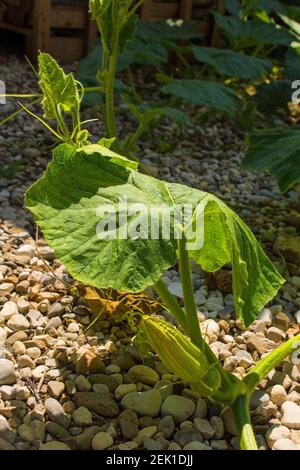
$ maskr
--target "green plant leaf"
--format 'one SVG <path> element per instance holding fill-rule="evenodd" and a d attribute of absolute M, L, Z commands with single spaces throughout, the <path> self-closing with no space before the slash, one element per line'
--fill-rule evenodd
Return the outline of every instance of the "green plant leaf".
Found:
<path fill-rule="evenodd" d="M 239 17 L 240 15 L 240 8 L 241 6 L 238 0 L 224 0 L 224 5 L 227 12 L 234 16 Z"/>
<path fill-rule="evenodd" d="M 193 53 L 196 60 L 202 63 L 208 64 L 215 68 L 215 69 L 219 75 L 233 77 L 246 80 L 255 80 L 270 72 L 272 68 L 272 64 L 268 61 L 256 58 L 232 51 L 228 49 L 219 49 L 211 47 L 193 47 Z"/>
<path fill-rule="evenodd" d="M 267 84 L 262 84 L 257 87 L 257 93 L 255 96 L 256 101 L 258 110 L 264 113 L 274 113 L 277 109 L 286 108 L 287 104 L 291 101 L 293 89 L 289 80 L 278 80 Z"/>
<path fill-rule="evenodd" d="M 300 45 L 299 47 L 292 48 L 292 47 L 288 48 L 285 58 L 285 75 L 286 79 L 293 81 L 295 80 L 299 80 L 300 78 Z"/>
<path fill-rule="evenodd" d="M 39 56 L 39 66 L 40 86 L 43 92 L 44 96 L 42 103 L 44 110 L 44 114 L 47 119 L 56 119 L 58 110 L 61 109 L 65 112 L 70 112 L 73 110 L 79 113 L 79 96 L 77 86 L 73 74 L 69 74 L 67 75 L 54 59 L 48 53 L 41 53 Z"/>
<path fill-rule="evenodd" d="M 275 129 L 258 130 L 250 134 L 249 139 L 249 144 L 246 156 L 243 162 L 242 167 L 247 170 L 254 170 L 260 172 L 269 170 L 277 180 L 281 191 L 286 191 L 294 184 L 300 181 L 300 129 L 287 129 L 273 128 Z"/>
<path fill-rule="evenodd" d="M 183 131 L 188 121 L 187 115 L 181 110 L 170 107 L 157 107 L 145 104 L 137 106 L 129 102 L 128 105 L 131 112 L 137 119 L 140 123 L 149 123 L 154 120 L 163 117 L 167 117 L 173 121 L 177 126 L 179 130 Z"/>
<path fill-rule="evenodd" d="M 240 105 L 240 100 L 237 94 L 232 90 L 224 85 L 212 81 L 208 81 L 193 79 L 183 79 L 181 80 L 174 80 L 168 84 L 162 87 L 162 91 L 168 94 L 172 94 L 179 97 L 189 103 L 196 105 L 204 105 L 223 112 L 233 113 Z"/>
<path fill-rule="evenodd" d="M 243 48 L 251 46 L 263 45 L 267 44 L 272 45 L 279 45 L 288 46 L 296 39 L 286 28 L 270 23 L 266 23 L 256 19 L 252 20 L 243 21 L 235 17 L 229 16 L 224 16 L 214 11 L 214 16 L 217 24 L 229 37 L 234 39 L 239 48 Z"/>
<path fill-rule="evenodd" d="M 250 11 L 266 11 L 267 13 L 276 12 L 281 12 L 285 11 L 282 5 L 279 1 L 275 0 L 253 0 L 248 3 L 250 3 L 249 7 Z"/>
<path fill-rule="evenodd" d="M 204 209 L 205 244 L 189 253 L 206 271 L 214 271 L 232 261 L 237 316 L 243 319 L 246 325 L 251 323 L 264 305 L 274 296 L 283 281 L 247 226 L 222 202 L 210 194 L 178 184 L 164 182 L 138 172 L 125 165 L 116 164 L 108 157 L 102 158 L 109 151 L 104 148 L 86 152 L 85 148 L 79 151 L 68 145 L 60 145 L 54 153 L 54 157 L 43 177 L 26 192 L 26 205 L 31 211 L 49 243 L 55 250 L 57 255 L 75 278 L 86 284 L 101 288 L 112 288 L 123 291 L 138 292 L 158 281 L 166 269 L 174 265 L 177 257 L 177 229 L 182 227 L 175 217 L 170 217 L 170 237 L 151 237 L 151 224 L 146 225 L 146 233 L 142 236 L 124 237 L 124 232 L 149 221 L 150 211 L 155 209 L 165 221 L 166 215 L 181 210 L 183 204 L 190 204 L 195 211 L 193 219 L 195 224 L 199 215 L 196 210 L 199 205 Z M 142 204 L 141 215 L 130 215 L 127 221 L 116 225 L 117 237 L 112 239 L 97 236 L 97 227 L 102 218 L 99 212 L 113 209 L 120 214 L 119 202 L 125 196 L 128 204 Z M 185 226 L 186 234 L 189 226 Z"/>
<path fill-rule="evenodd" d="M 141 38 L 146 42 L 152 41 L 157 42 L 162 42 L 166 41 L 169 43 L 170 41 L 203 39 L 203 35 L 195 30 L 192 22 L 184 22 L 181 24 L 175 24 L 172 26 L 166 22 L 158 21 L 139 21 L 137 25 L 137 35 Z"/>

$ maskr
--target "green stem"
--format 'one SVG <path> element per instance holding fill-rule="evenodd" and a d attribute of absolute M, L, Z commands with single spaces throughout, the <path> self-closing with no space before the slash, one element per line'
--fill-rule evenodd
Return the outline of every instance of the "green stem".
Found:
<path fill-rule="evenodd" d="M 118 45 L 118 35 L 117 33 L 115 38 L 113 50 L 109 60 L 109 67 L 106 78 L 106 116 L 107 130 L 109 138 L 117 137 L 116 118 L 115 114 L 114 99 L 114 84 L 117 67 Z"/>
<path fill-rule="evenodd" d="M 221 377 L 222 385 L 222 389 L 220 389 L 214 394 L 214 398 L 221 403 L 228 403 L 233 397 L 233 389 L 237 393 L 242 389 L 243 383 L 230 373 L 225 371 L 214 353 L 209 346 L 203 339 L 201 335 L 200 328 L 199 331 L 200 336 L 195 344 L 200 349 L 204 352 L 209 363 L 217 369 Z M 160 298 L 174 317 L 176 319 L 187 335 L 189 335 L 188 325 L 185 311 L 181 307 L 178 303 L 176 298 L 171 294 L 166 285 L 162 280 L 161 280 L 156 283 L 154 287 Z"/>
<path fill-rule="evenodd" d="M 258 450 L 256 441 L 251 423 L 249 408 L 249 399 L 248 395 L 240 395 L 232 407 L 233 415 L 234 413 L 235 422 L 240 440 L 240 446 L 241 450 Z"/>
<path fill-rule="evenodd" d="M 134 96 L 137 102 L 137 103 L 141 104 L 142 102 L 142 100 L 139 94 L 138 94 L 134 80 L 133 74 L 130 66 L 129 65 L 127 69 L 128 77 L 128 81 Z"/>
<path fill-rule="evenodd" d="M 183 310 L 179 305 L 175 297 L 171 293 L 168 289 L 165 283 L 161 280 L 159 280 L 154 287 L 160 298 L 164 303 L 174 317 L 185 331 L 187 331 L 187 324 L 185 312 Z"/>
<path fill-rule="evenodd" d="M 181 277 L 182 283 L 183 295 L 188 329 L 190 338 L 194 344 L 201 345 L 202 350 L 204 341 L 201 334 L 200 330 L 198 317 L 197 312 L 197 307 L 195 301 L 193 289 L 192 279 L 189 256 L 186 247 L 186 239 L 183 234 L 178 243 L 179 261 L 179 269 Z"/>
<path fill-rule="evenodd" d="M 281 363 L 284 358 L 294 351 L 300 348 L 300 334 L 284 343 L 271 352 L 265 357 L 258 362 L 255 367 L 253 367 L 244 379 L 244 383 L 247 385 L 248 393 L 251 395 L 255 388 L 264 377 L 277 365 Z"/>
<path fill-rule="evenodd" d="M 144 124 L 146 123 L 140 123 L 136 131 L 129 137 L 123 150 L 124 152 L 129 153 L 131 152 L 135 145 L 138 140 L 145 130 L 145 128 L 148 126 Z"/>

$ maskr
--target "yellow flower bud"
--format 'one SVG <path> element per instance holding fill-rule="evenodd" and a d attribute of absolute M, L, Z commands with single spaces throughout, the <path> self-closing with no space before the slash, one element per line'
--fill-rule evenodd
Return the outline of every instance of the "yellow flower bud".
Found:
<path fill-rule="evenodd" d="M 164 321 L 155 317 L 148 316 L 144 316 L 142 322 L 142 327 L 146 332 L 153 348 L 159 356 L 162 362 L 175 374 L 185 382 L 190 383 L 193 389 L 198 391 L 204 396 L 208 395 L 220 386 L 220 377 L 218 371 L 208 363 L 207 359 L 204 353 L 198 348 L 185 336 L 177 329 L 171 326 Z"/>

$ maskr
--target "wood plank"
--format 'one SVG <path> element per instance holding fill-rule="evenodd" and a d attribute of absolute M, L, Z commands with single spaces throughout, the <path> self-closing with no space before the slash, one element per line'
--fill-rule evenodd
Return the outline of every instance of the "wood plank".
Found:
<path fill-rule="evenodd" d="M 0 21 L 0 29 L 3 29 L 11 31 L 19 34 L 28 35 L 32 35 L 32 29 L 28 27 L 21 26 L 15 25 L 11 23 L 8 23 L 4 21 Z"/>
<path fill-rule="evenodd" d="M 165 20 L 171 18 L 175 19 L 178 18 L 180 9 L 180 4 L 176 2 L 162 2 L 164 3 L 156 2 L 152 2 L 151 14 L 150 19 L 153 20 Z"/>
<path fill-rule="evenodd" d="M 220 37 L 220 30 L 216 23 L 214 21 L 211 37 L 211 41 L 210 45 L 211 47 L 215 47 L 218 45 Z M 220 14 L 224 14 L 225 12 L 225 8 L 223 0 L 218 0 L 217 10 Z"/>
<path fill-rule="evenodd" d="M 141 7 L 140 12 L 140 19 L 144 21 L 150 20 L 151 18 L 152 5 L 153 1 L 151 0 L 144 0 L 144 2 Z"/>
<path fill-rule="evenodd" d="M 50 54 L 58 60 L 65 63 L 72 63 L 79 60 L 83 57 L 84 51 L 84 39 L 82 38 L 66 37 L 54 36 L 50 38 L 50 43 L 49 50 Z"/>
<path fill-rule="evenodd" d="M 32 37 L 31 50 L 28 50 L 27 52 L 33 60 L 36 60 L 39 51 L 49 51 L 50 39 L 50 27 L 51 5 L 51 0 L 35 0 L 33 15 L 33 33 Z"/>
<path fill-rule="evenodd" d="M 191 19 L 192 15 L 193 4 L 193 0 L 181 0 L 180 8 L 179 13 L 179 17 L 184 20 L 187 21 Z"/>
<path fill-rule="evenodd" d="M 51 16 L 50 25 L 52 28 L 71 29 L 85 29 L 86 25 L 86 13 L 85 9 L 80 6 L 76 5 L 72 6 L 66 5 L 60 5 L 52 5 L 51 12 Z"/>

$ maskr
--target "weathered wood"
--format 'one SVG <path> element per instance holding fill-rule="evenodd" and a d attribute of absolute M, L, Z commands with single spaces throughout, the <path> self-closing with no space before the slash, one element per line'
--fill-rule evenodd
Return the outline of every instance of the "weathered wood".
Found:
<path fill-rule="evenodd" d="M 51 0 L 35 0 L 33 14 L 33 31 L 31 45 L 30 50 L 26 51 L 32 58 L 36 58 L 39 51 L 49 51 L 50 43 L 50 28 L 51 6 Z"/>
<path fill-rule="evenodd" d="M 181 0 L 181 2 L 179 14 L 180 18 L 186 21 L 190 20 L 192 18 L 193 0 Z"/>
<path fill-rule="evenodd" d="M 210 42 L 211 47 L 215 47 L 218 45 L 220 37 L 220 30 L 216 23 L 214 21 L 213 26 L 213 28 L 211 38 L 211 44 Z M 219 13 L 223 14 L 225 13 L 225 9 L 224 2 L 223 0 L 218 0 L 217 9 L 216 9 Z"/>

